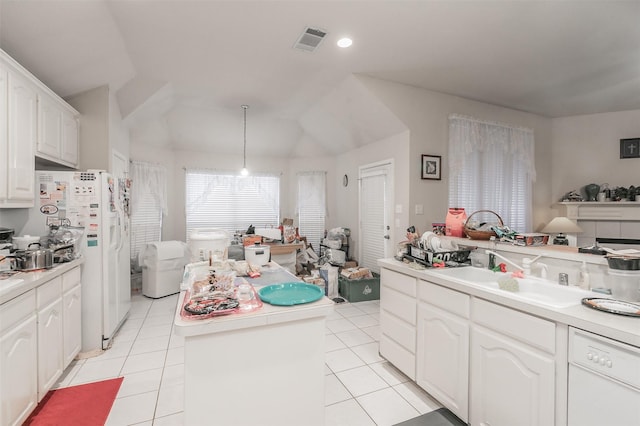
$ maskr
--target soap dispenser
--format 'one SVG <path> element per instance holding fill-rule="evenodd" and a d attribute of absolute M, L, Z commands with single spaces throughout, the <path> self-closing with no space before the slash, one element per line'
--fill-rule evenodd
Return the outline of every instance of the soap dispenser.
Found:
<path fill-rule="evenodd" d="M 585 290 L 590 290 L 590 277 L 587 268 L 586 262 L 583 261 L 581 267 L 580 266 L 578 285 L 581 288 Z"/>

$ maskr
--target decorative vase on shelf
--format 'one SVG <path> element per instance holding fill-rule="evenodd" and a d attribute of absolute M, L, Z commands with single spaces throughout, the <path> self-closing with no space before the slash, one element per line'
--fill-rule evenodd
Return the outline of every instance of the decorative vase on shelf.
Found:
<path fill-rule="evenodd" d="M 600 190 L 600 186 L 592 183 L 593 184 L 589 184 L 584 187 L 586 195 L 587 195 L 587 201 L 597 201 L 597 194 L 598 194 Z"/>

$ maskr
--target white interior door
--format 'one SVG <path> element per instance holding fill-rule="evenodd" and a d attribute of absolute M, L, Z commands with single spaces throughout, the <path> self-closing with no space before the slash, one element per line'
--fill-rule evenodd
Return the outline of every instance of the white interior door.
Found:
<path fill-rule="evenodd" d="M 366 267 L 376 272 L 380 272 L 377 263 L 378 259 L 390 257 L 392 253 L 393 229 L 391 225 L 392 216 L 391 207 L 393 203 L 393 187 L 392 183 L 393 169 L 393 163 L 391 159 L 383 162 L 362 166 L 359 171 L 359 256 L 359 265 Z"/>

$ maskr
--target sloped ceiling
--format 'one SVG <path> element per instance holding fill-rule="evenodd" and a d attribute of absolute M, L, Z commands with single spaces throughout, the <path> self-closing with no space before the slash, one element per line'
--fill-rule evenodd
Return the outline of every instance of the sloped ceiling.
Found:
<path fill-rule="evenodd" d="M 254 154 L 296 157 L 337 154 L 401 131 L 404 127 L 352 77 L 362 74 L 552 117 L 636 109 L 640 109 L 640 1 L 543 2 L 539 1 L 336 1 L 97 0 L 0 0 L 0 46 L 61 96 L 69 96 L 106 84 L 115 92 L 122 113 L 131 130 L 132 143 L 237 154 L 242 151 L 242 104 L 248 104 L 247 142 Z M 328 36 L 313 54 L 291 48 L 306 26 L 326 29 Z M 334 44 L 343 34 L 354 38 L 354 46 L 341 50 Z"/>

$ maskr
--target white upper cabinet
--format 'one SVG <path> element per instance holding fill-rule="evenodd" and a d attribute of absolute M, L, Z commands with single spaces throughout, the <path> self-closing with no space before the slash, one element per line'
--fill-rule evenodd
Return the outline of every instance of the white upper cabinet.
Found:
<path fill-rule="evenodd" d="M 8 154 L 8 131 L 7 127 L 8 111 L 8 72 L 0 62 L 0 206 L 8 197 L 8 159 L 5 160 Z"/>
<path fill-rule="evenodd" d="M 60 156 L 60 149 L 62 145 L 62 111 L 49 97 L 38 94 L 38 132 L 37 153 L 54 156 Z"/>
<path fill-rule="evenodd" d="M 77 167 L 78 155 L 78 126 L 77 113 L 60 99 L 51 94 L 42 91 L 38 93 L 38 141 L 36 147 L 36 156 L 73 168 Z"/>
<path fill-rule="evenodd" d="M 74 167 L 77 167 L 79 154 L 79 121 L 77 115 L 66 111 L 62 114 L 62 136 L 61 159 L 64 162 Z"/>
<path fill-rule="evenodd" d="M 0 159 L 2 174 L 0 196 L 0 207 L 32 207 L 34 200 L 34 180 L 35 174 L 34 153 L 37 131 L 37 101 L 36 88 L 31 81 L 0 62 L 0 71 L 6 75 L 7 87 L 7 97 L 6 110 L 4 114 L 6 118 L 6 143 L 0 143 L 4 152 Z M 4 131 L 0 139 L 5 137 Z"/>
<path fill-rule="evenodd" d="M 35 156 L 71 168 L 76 168 L 78 164 L 78 119 L 79 113 L 0 49 L 0 208 L 11 207 L 32 207 L 34 203 Z"/>

